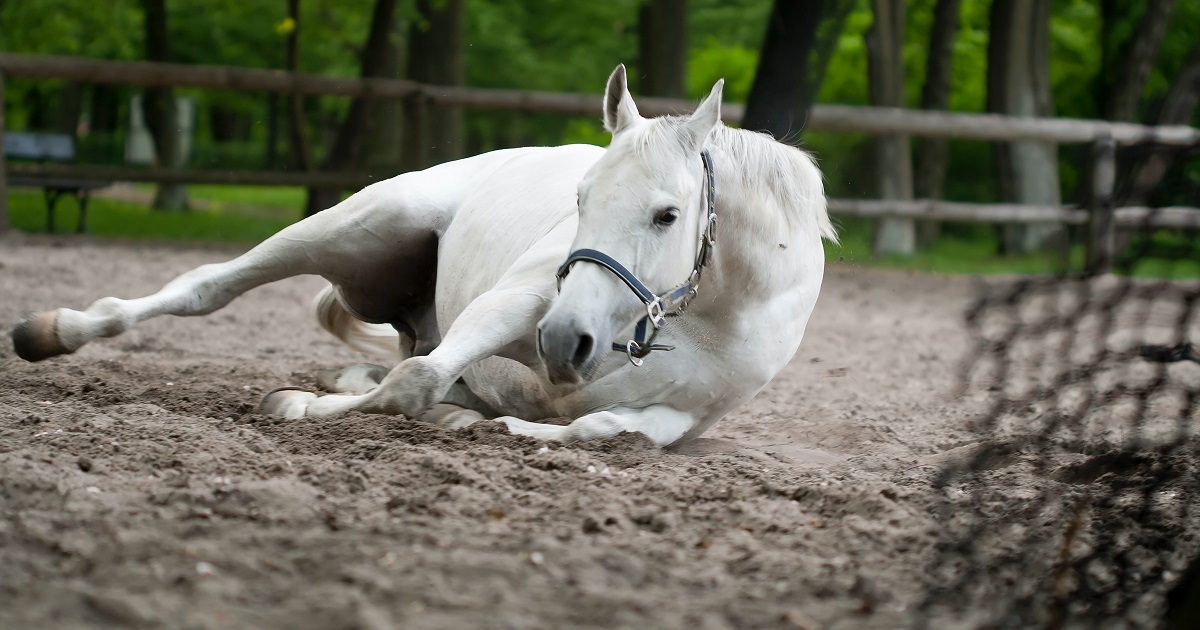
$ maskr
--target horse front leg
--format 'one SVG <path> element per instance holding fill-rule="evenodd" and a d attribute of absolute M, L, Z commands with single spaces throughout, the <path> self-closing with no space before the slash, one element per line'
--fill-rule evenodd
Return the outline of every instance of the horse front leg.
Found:
<path fill-rule="evenodd" d="M 387 374 L 375 389 L 360 395 L 331 394 L 322 396 L 298 390 L 281 390 L 269 394 L 260 405 L 260 412 L 291 418 L 329 416 L 353 410 L 418 418 L 441 402 L 456 402 L 450 394 L 464 371 L 476 362 L 506 350 L 517 355 L 534 353 L 533 340 L 536 323 L 546 311 L 554 286 L 541 279 L 544 274 L 534 274 L 538 280 L 530 282 L 503 282 L 494 289 L 476 298 L 456 319 L 438 346 L 427 355 L 411 357 L 401 362 Z M 483 415 L 471 410 L 473 420 L 481 419 Z M 454 424 L 462 425 L 464 418 L 459 416 Z"/>
<path fill-rule="evenodd" d="M 567 443 L 613 437 L 623 432 L 641 432 L 661 447 L 676 443 L 698 424 L 691 414 L 660 404 L 641 408 L 631 408 L 621 407 L 592 413 L 582 416 L 565 426 L 536 423 L 512 417 L 496 418 L 507 426 L 512 433 L 549 441 L 557 441 Z"/>

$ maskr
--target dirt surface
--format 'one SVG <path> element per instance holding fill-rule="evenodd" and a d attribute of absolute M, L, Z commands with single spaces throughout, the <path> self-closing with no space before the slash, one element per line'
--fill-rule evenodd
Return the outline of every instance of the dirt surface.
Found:
<path fill-rule="evenodd" d="M 307 307 L 322 281 L 301 277 L 258 289 L 209 317 L 152 319 L 121 337 L 94 342 L 74 355 L 28 365 L 6 343 L 0 346 L 0 627 L 517 628 L 597 627 L 728 628 L 892 628 L 917 624 L 916 609 L 936 578 L 937 547 L 946 541 L 946 490 L 933 486 L 939 472 L 980 446 L 967 424 L 985 408 L 986 393 L 954 391 L 968 345 L 962 314 L 975 293 L 976 280 L 857 269 L 833 265 L 799 355 L 762 394 L 685 448 L 661 451 L 636 434 L 567 448 L 508 435 L 490 422 L 450 433 L 402 418 L 353 413 L 335 419 L 286 421 L 253 413 L 262 395 L 281 385 L 312 385 L 316 371 L 363 360 L 318 328 Z M 102 296 L 134 297 L 152 292 L 179 272 L 238 254 L 237 249 L 107 243 L 85 239 L 12 236 L 0 241 L 0 320 L 7 329 L 27 311 L 84 306 Z M 1030 491 L 1041 475 L 1008 456 L 993 467 L 1007 472 L 996 491 L 1012 499 Z M 1164 594 L 1153 592 L 1133 625 L 1150 624 Z M 979 622 L 966 614 L 956 626 Z"/>

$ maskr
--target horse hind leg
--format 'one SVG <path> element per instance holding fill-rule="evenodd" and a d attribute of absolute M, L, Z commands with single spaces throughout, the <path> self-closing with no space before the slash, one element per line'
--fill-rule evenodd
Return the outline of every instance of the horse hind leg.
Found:
<path fill-rule="evenodd" d="M 12 332 L 13 346 L 18 356 L 28 361 L 38 361 L 73 352 L 94 339 L 119 335 L 145 319 L 166 314 L 190 316 L 208 314 L 224 306 L 237 296 L 254 287 L 299 273 L 279 264 L 265 264 L 263 252 L 257 248 L 235 260 L 223 263 L 204 265 L 179 276 L 152 295 L 134 299 L 101 298 L 82 311 L 64 308 L 33 314 L 21 321 Z"/>
<path fill-rule="evenodd" d="M 82 311 L 64 308 L 33 314 L 21 321 L 11 333 L 16 354 L 27 361 L 38 361 L 73 352 L 94 339 L 119 335 L 141 321 L 161 315 L 192 316 L 205 315 L 218 310 L 243 293 L 263 284 L 302 274 L 318 274 L 352 268 L 354 258 L 343 252 L 347 235 L 344 225 L 353 223 L 356 215 L 372 210 L 370 201 L 362 201 L 353 196 L 341 205 L 289 226 L 244 254 L 230 261 L 203 265 L 178 276 L 153 295 L 132 299 L 106 297 L 98 300 Z"/>

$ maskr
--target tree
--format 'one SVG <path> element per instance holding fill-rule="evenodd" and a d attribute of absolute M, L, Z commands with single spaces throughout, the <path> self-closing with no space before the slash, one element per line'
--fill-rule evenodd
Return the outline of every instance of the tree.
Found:
<path fill-rule="evenodd" d="M 465 17 L 463 0 L 417 0 L 418 13 L 409 28 L 407 64 L 407 77 L 415 81 L 436 85 L 462 85 L 465 80 L 464 46 Z M 417 169 L 459 158 L 463 155 L 463 113 L 460 107 L 446 107 L 430 108 L 425 102 L 415 101 L 406 106 L 403 141 L 404 153 L 403 163 L 407 169 Z"/>
<path fill-rule="evenodd" d="M 334 171 L 347 171 L 357 169 L 361 164 L 364 156 L 365 136 L 368 129 L 367 104 L 366 99 L 356 98 L 352 102 L 339 128 L 334 142 L 323 163 L 324 169 Z M 398 55 L 398 48 L 390 39 L 396 12 L 397 0 L 376 0 L 373 8 L 368 37 L 361 55 L 359 75 L 364 78 L 386 76 L 386 69 L 389 62 L 388 57 Z M 309 216 L 334 205 L 340 201 L 341 191 L 335 188 L 309 188 L 304 215 Z"/>
<path fill-rule="evenodd" d="M 1157 60 L 1175 2 L 1175 0 L 1148 0 L 1136 30 L 1128 45 L 1110 84 L 1106 86 L 1107 99 L 1102 116 L 1109 120 L 1131 122 L 1137 120 L 1138 110 L 1146 84 Z M 1110 11 L 1106 20 L 1113 16 Z"/>
<path fill-rule="evenodd" d="M 1170 86 L 1154 124 L 1162 125 L 1183 125 L 1190 124 L 1200 103 L 1200 44 L 1195 44 L 1191 49 L 1185 63 Z M 1166 174 L 1174 159 L 1173 152 L 1157 151 L 1148 156 L 1135 170 L 1132 186 L 1125 202 L 1131 205 L 1144 205 L 1148 203 L 1151 194 L 1156 186 Z"/>
<path fill-rule="evenodd" d="M 179 132 L 179 115 L 173 90 L 169 87 L 152 87 L 145 90 L 142 103 L 146 122 L 154 141 L 156 166 L 168 168 L 180 168 L 184 160 L 183 149 Z M 167 26 L 167 12 L 164 0 L 143 0 L 146 60 L 164 62 L 171 61 L 170 47 Z M 153 203 L 153 208 L 175 211 L 187 210 L 186 187 L 176 184 L 159 184 Z"/>
<path fill-rule="evenodd" d="M 1049 30 L 1050 0 L 992 0 L 987 58 L 987 104 L 989 112 L 1028 117 L 1054 116 L 1049 79 Z M 1062 202 L 1058 174 L 1057 147 L 1053 143 L 1034 141 L 1015 141 L 1010 143 L 996 142 L 997 176 L 1002 198 L 1016 203 L 1058 205 Z M 1062 228 L 1054 224 L 1006 225 L 1003 229 L 1002 249 L 1006 252 L 1030 252 L 1045 246 Z"/>
<path fill-rule="evenodd" d="M 869 92 L 872 105 L 884 107 L 904 107 L 904 82 L 903 39 L 905 27 L 905 0 L 872 0 L 874 21 L 866 34 Z M 875 167 L 879 198 L 886 199 L 911 200 L 913 196 L 913 178 L 909 136 L 896 134 L 876 137 Z M 912 254 L 915 248 L 915 227 L 912 218 L 879 218 L 875 223 L 873 238 L 873 250 L 876 255 L 897 254 Z"/>
<path fill-rule="evenodd" d="M 645 95 L 680 98 L 685 96 L 687 57 L 687 0 L 650 0 L 641 6 L 638 18 L 638 91 Z"/>
<path fill-rule="evenodd" d="M 960 15 L 961 0 L 937 0 L 935 7 L 925 67 L 925 76 L 922 88 L 920 107 L 927 110 L 948 110 L 951 83 L 954 46 Z M 944 187 L 948 155 L 948 145 L 945 138 L 925 138 L 919 139 L 917 147 L 914 187 L 917 198 L 939 199 L 944 197 Z M 917 240 L 920 247 L 928 247 L 936 240 L 938 233 L 938 221 L 923 221 L 918 226 Z"/>
<path fill-rule="evenodd" d="M 813 0 L 805 2 L 775 0 L 770 14 L 754 80 L 747 103 L 742 125 L 746 129 L 766 131 L 781 140 L 796 140 L 803 129 L 810 109 L 823 80 L 825 71 L 848 15 L 856 3 L 852 0 Z"/>
<path fill-rule="evenodd" d="M 303 96 L 291 93 L 288 97 L 287 133 L 289 150 L 289 167 L 296 170 L 311 171 L 315 167 L 312 152 L 304 126 L 304 117 Z M 299 64 L 299 36 L 301 28 L 301 20 L 299 0 L 287 0 L 287 11 L 288 27 L 285 42 L 285 71 L 297 72 Z"/>

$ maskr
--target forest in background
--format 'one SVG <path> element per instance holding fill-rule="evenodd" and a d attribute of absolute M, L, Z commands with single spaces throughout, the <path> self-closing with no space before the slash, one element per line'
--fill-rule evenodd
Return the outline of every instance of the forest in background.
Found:
<path fill-rule="evenodd" d="M 617 62 L 629 65 L 635 93 L 700 98 L 717 78 L 725 77 L 727 102 L 753 102 L 757 74 L 776 99 L 792 99 L 797 116 L 773 133 L 816 154 L 833 197 L 889 197 L 886 151 L 899 150 L 911 161 L 907 194 L 979 202 L 1022 200 L 1003 147 L 980 141 L 949 141 L 940 160 L 928 161 L 940 144 L 917 140 L 894 147 L 865 135 L 802 132 L 804 102 L 930 107 L 969 112 L 1008 111 L 997 98 L 996 68 L 1020 66 L 1045 88 L 1032 87 L 1036 115 L 1196 124 L 1200 74 L 1200 2 L 1155 0 L 833 0 L 804 3 L 764 0 L 617 0 L 599 3 L 555 0 L 117 0 L 102 3 L 73 0 L 0 0 L 0 51 L 291 69 L 322 75 L 406 77 L 434 83 L 598 93 Z M 175 90 L 197 103 L 189 167 L 232 169 L 359 169 L 388 174 L 501 147 L 576 142 L 606 144 L 608 138 L 595 118 L 497 111 L 417 112 L 398 103 L 360 103 L 333 97 L 289 99 L 245 92 Z M 9 128 L 75 132 L 83 161 L 112 164 L 123 160 L 132 88 L 11 80 L 5 96 Z M 1158 205 L 1194 204 L 1200 192 L 1200 162 L 1173 159 L 1150 201 Z M 1075 201 L 1087 154 L 1086 146 L 1063 146 L 1049 156 L 1057 166 L 1054 196 Z M 766 41 L 771 21 L 813 25 L 807 49 L 792 40 Z M 404 140 L 416 124 L 433 131 L 432 150 Z M 1125 181 L 1146 156 L 1134 153 L 1125 157 Z"/>

